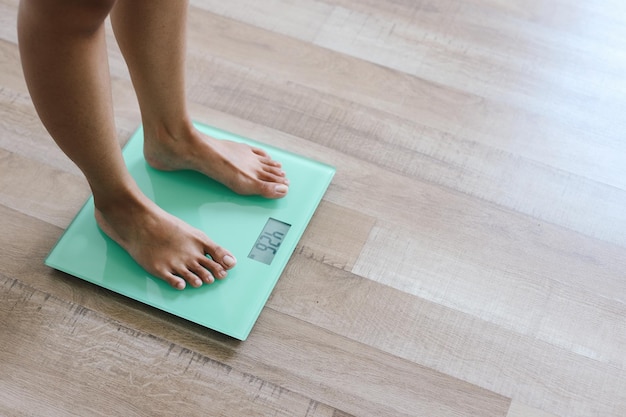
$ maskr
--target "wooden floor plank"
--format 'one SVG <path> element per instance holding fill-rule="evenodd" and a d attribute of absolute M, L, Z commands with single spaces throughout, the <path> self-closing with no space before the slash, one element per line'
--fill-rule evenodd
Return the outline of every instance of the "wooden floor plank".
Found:
<path fill-rule="evenodd" d="M 89 195 L 88 186 L 84 178 L 38 164 L 35 160 L 28 159 L 6 151 L 0 148 L 0 172 L 6 175 L 0 175 L 0 204 L 19 210 L 27 214 L 35 216 L 49 223 L 62 227 L 67 227 L 74 215 L 73 210 L 68 212 L 67 207 L 74 207 L 81 206 L 86 200 Z M 65 200 L 63 205 L 58 204 L 58 195 L 63 195 Z"/>
<path fill-rule="evenodd" d="M 335 410 L 325 405 L 195 352 L 145 333 L 127 328 L 82 306 L 62 301 L 11 279 L 0 276 L 1 297 L 0 312 L 3 337 L 0 346 L 3 359 L 0 363 L 0 410 L 5 416 L 25 411 L 50 415 L 203 415 L 306 416 L 333 417 Z M 31 328 L 14 331 L 27 321 Z M 49 386 L 48 390 L 40 390 L 40 386 Z"/>
<path fill-rule="evenodd" d="M 332 3 L 321 1 L 293 2 L 278 0 L 273 0 L 271 7 L 266 3 L 262 4 L 251 0 L 245 0 L 236 2 L 221 2 L 217 0 L 191 0 L 192 6 L 222 16 L 242 21 L 249 25 L 256 26 L 307 41 L 312 41 L 335 7 Z"/>
<path fill-rule="evenodd" d="M 513 402 L 509 411 L 506 417 L 555 417 L 555 416 L 537 409 L 531 408 L 517 402 Z"/>
<path fill-rule="evenodd" d="M 415 5 L 408 2 L 394 8 L 392 15 L 386 12 L 383 5 L 371 3 L 346 1 L 345 7 L 338 7 L 316 39 L 315 43 L 346 54 L 364 59 L 479 96 L 541 112 L 565 113 L 572 119 L 589 119 L 590 112 L 601 114 L 616 112 L 614 105 L 626 94 L 626 85 L 619 75 L 626 65 L 620 42 L 610 43 L 606 38 L 590 41 L 585 37 L 569 36 L 518 18 L 495 8 L 460 2 L 440 2 L 441 6 L 427 12 L 415 9 Z M 613 87 L 607 99 L 597 100 L 596 92 L 607 80 Z M 623 32 L 623 26 L 615 24 L 613 33 Z M 558 14 L 561 10 L 555 9 L 551 13 Z"/>
<path fill-rule="evenodd" d="M 299 259 L 290 265 L 284 276 L 298 279 L 282 279 L 274 292 L 270 306 L 288 315 L 300 318 L 413 362 L 419 363 L 476 384 L 484 381 L 482 386 L 508 397 L 523 399 L 526 403 L 551 410 L 550 405 L 540 403 L 542 398 L 551 398 L 560 405 L 563 415 L 581 415 L 609 414 L 626 407 L 626 398 L 620 398 L 621 387 L 626 383 L 623 355 L 619 351 L 622 342 L 616 341 L 615 350 L 607 357 L 601 358 L 594 356 L 591 348 L 576 347 L 557 339 L 555 334 L 541 334 L 533 329 L 513 329 L 505 322 L 493 323 L 487 318 L 465 314 L 454 308 L 443 307 L 440 303 L 427 301 L 340 271 L 320 267 Z M 626 330 L 623 326 L 613 327 L 624 314 L 623 305 L 617 303 L 618 314 L 607 319 L 608 326 L 594 336 L 587 326 L 577 333 L 569 326 L 569 334 L 561 334 L 565 339 L 602 348 L 605 341 L 622 337 Z M 541 306 L 526 305 L 536 316 L 537 327 L 550 328 L 546 318 L 557 318 L 559 313 L 541 310 Z M 566 332 L 563 323 L 553 324 L 555 331 Z M 591 313 L 579 310 L 580 316 L 587 320 Z M 561 382 L 565 380 L 570 381 L 565 388 Z"/>

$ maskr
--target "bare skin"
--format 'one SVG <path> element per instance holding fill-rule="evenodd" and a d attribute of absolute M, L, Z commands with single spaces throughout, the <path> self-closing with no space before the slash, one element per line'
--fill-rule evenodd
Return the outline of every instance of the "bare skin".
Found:
<path fill-rule="evenodd" d="M 188 169 L 198 171 L 220 182 L 239 194 L 248 195 L 261 195 L 267 198 L 279 198 L 287 195 L 289 183 L 279 163 L 271 159 L 269 155 L 262 149 L 250 147 L 244 144 L 229 141 L 217 140 L 202 134 L 193 128 L 189 128 L 189 132 L 182 136 L 185 139 L 175 139 L 166 133 L 162 135 L 146 136 L 144 144 L 144 155 L 147 162 L 154 168 L 165 171 Z"/>
<path fill-rule="evenodd" d="M 73 160 L 86 176 L 94 196 L 96 220 L 103 231 L 125 249 L 146 271 L 166 281 L 174 288 L 183 289 L 188 284 L 196 287 L 224 278 L 236 262 L 232 253 L 219 246 L 203 233 L 159 208 L 141 192 L 126 169 L 116 137 L 103 22 L 110 12 L 115 34 L 129 67 L 140 105 L 145 134 L 145 158 L 154 168 L 165 170 L 192 169 L 201 172 L 242 194 L 256 194 L 271 198 L 281 198 L 288 192 L 288 181 L 279 163 L 271 159 L 264 151 L 231 142 L 219 141 L 201 134 L 192 126 L 185 104 L 184 65 L 186 3 L 181 1 L 157 0 L 21 0 L 18 19 L 19 46 L 25 77 L 36 109 L 44 125 L 61 149 Z"/>
<path fill-rule="evenodd" d="M 145 146 L 144 153 L 147 161 L 155 168 L 166 170 L 190 169 L 198 171 L 222 183 L 238 193 L 246 195 L 259 194 L 268 198 L 279 198 L 286 195 L 288 182 L 278 162 L 272 160 L 264 151 L 233 142 L 219 141 L 201 134 L 194 128 L 188 116 L 185 94 L 185 66 L 187 6 L 185 1 L 157 0 L 119 0 L 115 4 L 111 13 L 112 24 L 117 41 L 128 65 L 140 105 L 145 134 Z"/>

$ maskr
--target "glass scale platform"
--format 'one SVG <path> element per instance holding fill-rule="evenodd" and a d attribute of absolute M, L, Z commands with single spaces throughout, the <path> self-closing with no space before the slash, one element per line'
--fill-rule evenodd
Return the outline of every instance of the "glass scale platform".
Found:
<path fill-rule="evenodd" d="M 195 124 L 199 130 L 215 138 L 241 142 L 264 149 L 276 160 L 280 161 L 290 181 L 289 192 L 286 197 L 276 200 L 255 196 L 241 196 L 201 174 L 189 171 L 163 172 L 149 167 L 143 157 L 143 131 L 141 127 L 135 132 L 123 150 L 124 159 L 130 172 L 144 193 L 165 210 L 204 232 L 213 240 L 233 253 L 238 262 L 225 279 L 195 289 L 189 285 L 182 291 L 171 288 L 168 284 L 144 271 L 122 248 L 100 231 L 93 216 L 93 196 L 86 202 L 46 259 L 46 265 L 240 340 L 247 338 L 303 233 L 334 176 L 335 169 L 328 165 L 202 124 Z"/>

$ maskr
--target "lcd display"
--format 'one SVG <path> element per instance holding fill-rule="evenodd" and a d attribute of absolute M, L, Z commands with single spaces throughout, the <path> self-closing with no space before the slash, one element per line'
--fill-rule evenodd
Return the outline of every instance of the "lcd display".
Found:
<path fill-rule="evenodd" d="M 269 265 L 271 264 L 291 225 L 273 218 L 269 218 L 253 246 L 248 256 L 250 258 L 259 262 Z"/>

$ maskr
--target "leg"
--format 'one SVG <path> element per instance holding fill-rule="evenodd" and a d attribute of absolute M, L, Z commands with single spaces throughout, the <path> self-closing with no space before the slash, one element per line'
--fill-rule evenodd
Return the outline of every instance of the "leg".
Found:
<path fill-rule="evenodd" d="M 96 209 L 96 218 L 102 230 L 119 243 L 143 268 L 179 289 L 184 288 L 186 281 L 195 286 L 214 281 L 213 277 L 222 278 L 235 262 L 231 254 L 214 243 L 202 233 L 163 211 L 143 195 L 126 169 L 119 145 L 116 139 L 103 22 L 113 5 L 115 0 L 22 0 L 19 10 L 18 25 L 19 45 L 25 77 L 36 109 L 43 123 L 62 150 L 75 162 L 85 175 L 93 192 Z"/>
<path fill-rule="evenodd" d="M 193 126 L 187 112 L 185 94 L 185 55 L 187 2 L 179 0 L 119 0 L 112 11 L 112 21 L 116 37 L 129 67 L 134 86 L 137 93 L 143 120 L 145 136 L 144 153 L 147 161 L 155 168 L 165 170 L 192 169 L 203 173 L 241 194 L 259 194 L 269 198 L 279 198 L 285 196 L 288 190 L 288 182 L 278 162 L 274 161 L 262 150 L 233 142 L 216 140 L 199 133 Z"/>

